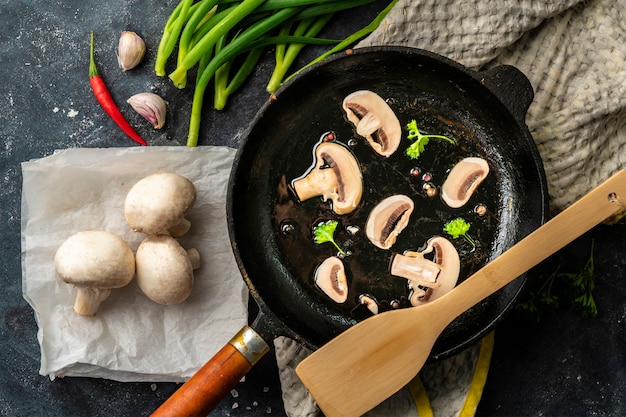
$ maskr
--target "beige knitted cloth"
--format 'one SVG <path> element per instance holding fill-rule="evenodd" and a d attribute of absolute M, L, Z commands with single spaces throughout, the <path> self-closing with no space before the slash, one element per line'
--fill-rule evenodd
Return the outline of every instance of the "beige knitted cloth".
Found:
<path fill-rule="evenodd" d="M 626 167 L 626 0 L 399 0 L 375 32 L 356 46 L 389 45 L 410 46 L 429 50 L 451 58 L 478 71 L 505 63 L 515 66 L 528 77 L 535 90 L 535 98 L 529 109 L 526 120 L 541 155 L 547 176 L 552 212 L 562 210 L 618 170 Z M 467 389 L 470 381 L 464 377 L 472 372 L 477 356 L 475 347 L 465 352 L 424 369 L 420 375 L 429 396 L 434 416 L 456 417 L 463 402 L 457 400 Z M 283 388 L 286 412 L 291 417 L 312 417 L 319 414 L 315 404 L 293 372 L 293 367 L 309 352 L 289 340 L 281 339 L 275 343 Z M 368 415 L 378 415 L 413 416 L 418 414 L 406 389 Z"/>
<path fill-rule="evenodd" d="M 429 50 L 446 56 L 474 69 L 483 69 L 504 63 L 516 66 L 528 77 L 535 90 L 535 98 L 527 113 L 527 124 L 543 158 L 553 212 L 562 210 L 626 164 L 626 0 L 595 0 L 582 2 L 577 0 L 400 0 L 375 32 L 357 46 L 367 46 L 384 44 L 410 46 Z"/>

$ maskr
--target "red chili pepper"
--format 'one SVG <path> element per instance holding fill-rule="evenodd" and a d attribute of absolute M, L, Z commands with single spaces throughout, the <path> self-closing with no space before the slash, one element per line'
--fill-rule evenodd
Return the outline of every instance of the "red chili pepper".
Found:
<path fill-rule="evenodd" d="M 101 106 L 106 112 L 128 136 L 145 147 L 147 144 L 132 127 L 123 115 L 113 99 L 107 87 L 99 73 L 94 60 L 94 33 L 91 31 L 90 54 L 89 79 L 94 95 Z"/>

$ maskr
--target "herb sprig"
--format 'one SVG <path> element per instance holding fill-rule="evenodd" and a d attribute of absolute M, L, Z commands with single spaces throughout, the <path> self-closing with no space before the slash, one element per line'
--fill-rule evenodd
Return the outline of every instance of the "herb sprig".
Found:
<path fill-rule="evenodd" d="M 472 249 L 476 247 L 475 243 L 468 234 L 468 232 L 471 226 L 469 222 L 468 222 L 462 218 L 457 218 L 445 224 L 443 230 L 447 233 L 454 239 L 458 239 L 459 237 L 463 237 L 466 241 L 472 245 Z"/>
<path fill-rule="evenodd" d="M 445 136 L 441 135 L 422 134 L 417 127 L 417 123 L 415 119 L 412 119 L 406 126 L 408 133 L 407 138 L 411 140 L 416 139 L 406 150 L 406 155 L 413 159 L 417 159 L 420 155 L 425 150 L 425 146 L 429 143 L 430 139 L 441 139 L 449 142 L 453 144 L 457 144 L 454 140 Z"/>
<path fill-rule="evenodd" d="M 329 221 L 319 223 L 313 230 L 314 237 L 314 241 L 316 244 L 320 244 L 328 242 L 332 243 L 342 255 L 346 254 L 344 250 L 337 244 L 334 238 L 334 234 L 338 223 L 336 220 L 327 220 Z"/>
<path fill-rule="evenodd" d="M 594 243 L 592 240 L 591 249 L 591 253 L 586 263 L 579 272 L 571 273 L 560 273 L 560 266 L 547 278 L 538 290 L 530 292 L 527 300 L 517 305 L 516 309 L 536 316 L 538 321 L 546 314 L 554 313 L 562 304 L 562 302 L 568 302 L 572 309 L 583 317 L 595 317 L 598 313 L 597 306 L 593 294 L 595 288 L 594 277 Z"/>

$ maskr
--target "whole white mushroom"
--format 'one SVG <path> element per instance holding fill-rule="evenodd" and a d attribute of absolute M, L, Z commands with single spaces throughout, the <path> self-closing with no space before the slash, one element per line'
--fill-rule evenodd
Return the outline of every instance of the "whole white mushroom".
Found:
<path fill-rule="evenodd" d="M 183 236 L 189 230 L 191 223 L 184 217 L 195 202 L 197 193 L 194 184 L 183 176 L 175 173 L 159 172 L 148 176 L 138 181 L 128 192 L 125 200 L 124 211 L 126 221 L 132 230 L 150 235 L 154 234 L 167 233 L 175 237 Z"/>
<path fill-rule="evenodd" d="M 150 235 L 143 240 L 136 251 L 136 278 L 138 286 L 147 297 L 157 303 L 165 305 L 179 304 L 186 300 L 192 291 L 194 280 L 193 271 L 200 266 L 200 256 L 196 249 L 185 250 L 174 238 L 168 235 Z"/>
<path fill-rule="evenodd" d="M 95 230 L 77 232 L 62 243 L 56 252 L 54 260 L 55 269 L 58 275 L 64 282 L 74 285 L 77 289 L 77 294 L 74 306 L 74 310 L 80 315 L 91 316 L 95 315 L 99 308 L 102 301 L 110 295 L 111 289 L 123 287 L 132 281 L 135 273 L 135 259 L 131 249 L 124 240 L 110 232 Z"/>

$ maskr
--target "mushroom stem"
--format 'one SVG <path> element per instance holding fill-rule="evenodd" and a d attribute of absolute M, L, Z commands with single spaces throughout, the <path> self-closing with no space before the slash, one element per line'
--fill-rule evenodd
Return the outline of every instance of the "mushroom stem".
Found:
<path fill-rule="evenodd" d="M 104 289 L 84 287 L 77 287 L 77 294 L 74 305 L 74 311 L 79 314 L 85 316 L 94 316 L 98 310 L 101 303 L 103 301 L 110 295 L 111 291 L 110 289 Z"/>
<path fill-rule="evenodd" d="M 309 175 L 305 177 L 294 181 L 292 186 L 297 192 L 298 199 L 301 201 L 305 201 L 312 197 L 320 195 L 324 193 L 324 187 L 326 183 L 323 176 Z"/>
<path fill-rule="evenodd" d="M 416 282 L 420 285 L 428 286 L 429 287 L 438 286 L 437 279 L 438 276 L 441 271 L 441 267 L 436 263 L 424 258 L 422 254 L 418 252 L 411 252 L 404 255 L 398 254 L 394 256 L 391 268 L 392 275 L 400 276 Z"/>
<path fill-rule="evenodd" d="M 198 269 L 201 265 L 201 258 L 199 252 L 196 248 L 192 248 L 187 250 L 187 254 L 191 264 L 193 270 Z"/>
<path fill-rule="evenodd" d="M 188 219 L 184 218 L 178 224 L 178 225 L 168 229 L 168 233 L 173 237 L 174 237 L 178 238 L 183 236 L 189 231 L 191 227 L 191 223 Z"/>

